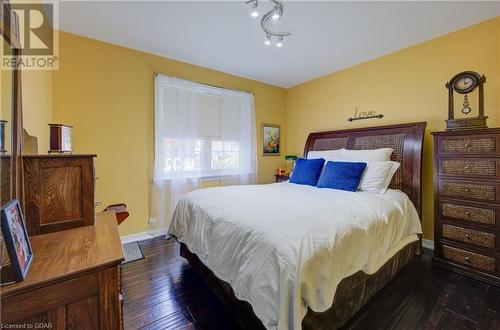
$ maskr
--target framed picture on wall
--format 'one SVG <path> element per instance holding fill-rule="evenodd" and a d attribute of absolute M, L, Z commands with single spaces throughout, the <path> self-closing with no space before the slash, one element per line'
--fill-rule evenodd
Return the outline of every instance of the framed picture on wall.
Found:
<path fill-rule="evenodd" d="M 1 228 L 10 262 L 10 270 L 15 281 L 22 281 L 26 276 L 33 258 L 33 254 L 29 240 L 22 211 L 18 200 L 14 199 L 3 207 L 1 210 Z"/>
<path fill-rule="evenodd" d="M 280 125 L 268 124 L 264 123 L 263 122 L 261 132 L 262 130 L 263 153 L 261 153 L 265 156 L 280 156 Z"/>

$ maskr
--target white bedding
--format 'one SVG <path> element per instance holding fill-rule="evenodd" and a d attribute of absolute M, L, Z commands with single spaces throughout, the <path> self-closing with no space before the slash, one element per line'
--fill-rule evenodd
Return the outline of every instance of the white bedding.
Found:
<path fill-rule="evenodd" d="M 299 329 L 308 307 L 317 312 L 321 312 L 331 307 L 337 286 L 341 280 L 361 270 L 369 274 L 373 273 L 403 246 L 418 239 L 416 234 L 422 231 L 415 208 L 405 194 L 396 190 L 388 190 L 384 195 L 362 192 L 350 192 L 286 183 L 276 183 L 265 185 L 231 186 L 197 190 L 186 195 L 177 205 L 170 228 L 169 233 L 185 244 L 219 278 L 229 283 L 240 300 L 248 301 L 259 318 L 268 329 Z"/>

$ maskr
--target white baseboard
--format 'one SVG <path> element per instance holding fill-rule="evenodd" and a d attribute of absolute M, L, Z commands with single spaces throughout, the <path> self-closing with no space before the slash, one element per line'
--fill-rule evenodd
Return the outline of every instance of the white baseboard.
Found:
<path fill-rule="evenodd" d="M 134 234 L 122 236 L 121 239 L 122 244 L 130 243 L 132 242 L 141 241 L 154 238 L 158 236 L 164 235 L 164 233 L 156 231 L 148 231 L 150 232 L 145 232 Z"/>
<path fill-rule="evenodd" d="M 434 241 L 425 239 L 422 239 L 422 246 L 425 248 L 429 249 L 434 250 Z"/>

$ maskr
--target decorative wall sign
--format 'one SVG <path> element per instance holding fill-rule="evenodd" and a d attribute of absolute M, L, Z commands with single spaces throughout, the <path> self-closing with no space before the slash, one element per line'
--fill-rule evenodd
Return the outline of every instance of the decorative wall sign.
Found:
<path fill-rule="evenodd" d="M 355 107 L 354 116 L 347 119 L 350 122 L 357 120 L 372 119 L 378 118 L 379 119 L 383 118 L 385 116 L 382 114 L 377 114 L 376 111 L 360 111 L 358 106 Z"/>

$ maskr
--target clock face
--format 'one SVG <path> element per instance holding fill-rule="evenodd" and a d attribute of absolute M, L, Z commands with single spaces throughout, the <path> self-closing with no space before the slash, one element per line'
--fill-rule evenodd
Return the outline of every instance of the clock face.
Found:
<path fill-rule="evenodd" d="M 455 80 L 453 87 L 456 92 L 461 94 L 465 94 L 470 92 L 474 90 L 477 87 L 478 83 L 477 79 L 473 76 L 465 75 Z"/>

